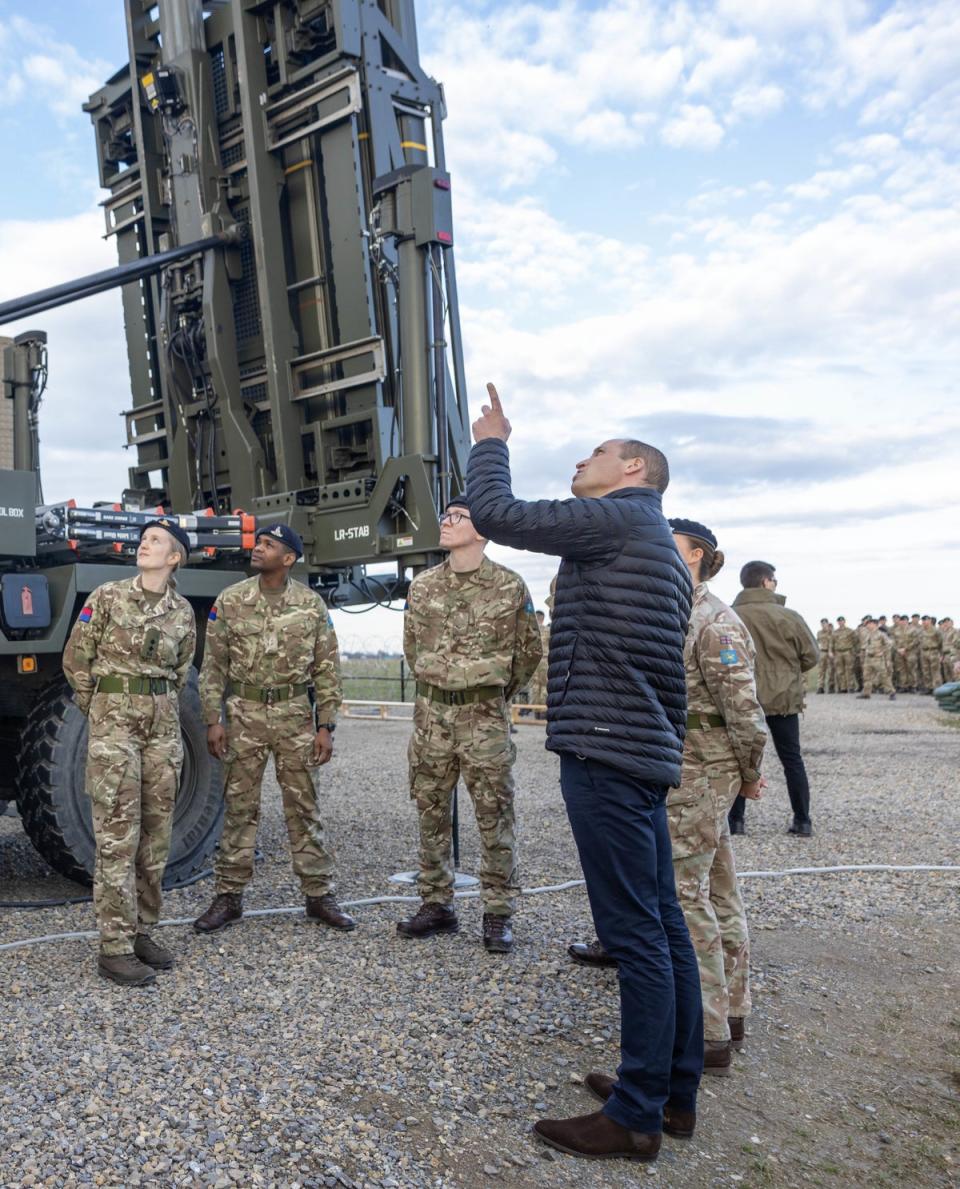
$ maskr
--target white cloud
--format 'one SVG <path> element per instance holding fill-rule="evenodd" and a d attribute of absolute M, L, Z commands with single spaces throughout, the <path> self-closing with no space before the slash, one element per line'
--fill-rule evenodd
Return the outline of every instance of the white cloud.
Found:
<path fill-rule="evenodd" d="M 709 107 L 702 105 L 682 104 L 677 113 L 665 122 L 661 131 L 661 140 L 672 147 L 705 150 L 715 149 L 724 138 L 724 130 Z"/>
<path fill-rule="evenodd" d="M 113 70 L 107 61 L 86 59 L 52 30 L 20 16 L 15 16 L 6 22 L 0 21 L 0 105 L 9 106 L 22 101 L 39 102 L 45 106 L 61 121 L 77 116 L 89 95 L 100 87 Z M 57 46 L 56 56 L 46 52 L 54 42 Z"/>
<path fill-rule="evenodd" d="M 48 333 L 49 383 L 40 414 L 41 458 L 47 502 L 71 498 L 82 500 L 117 498 L 127 482 L 126 469 L 132 460 L 125 455 L 122 413 L 131 403 L 120 295 L 114 291 L 1 327 L 4 335 L 11 336 L 28 329 L 41 328 Z M 114 241 L 103 241 L 102 213 L 95 210 L 71 218 L 41 221 L 19 220 L 0 221 L 0 302 L 116 265 Z"/>
<path fill-rule="evenodd" d="M 763 84 L 749 84 L 737 90 L 730 99 L 730 111 L 732 119 L 761 119 L 780 110 L 786 101 L 786 93 L 780 86 L 770 83 Z"/>

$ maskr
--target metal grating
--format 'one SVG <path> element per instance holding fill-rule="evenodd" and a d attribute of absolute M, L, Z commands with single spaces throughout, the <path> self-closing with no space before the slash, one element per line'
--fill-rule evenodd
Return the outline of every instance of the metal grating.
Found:
<path fill-rule="evenodd" d="M 242 140 L 240 142 L 221 149 L 221 162 L 223 167 L 227 168 L 243 161 L 245 153 L 245 146 Z"/>
<path fill-rule="evenodd" d="M 233 294 L 233 306 L 237 343 L 242 343 L 258 337 L 261 332 L 261 320 L 254 251 L 251 239 L 247 236 L 240 248 L 242 275 L 241 280 L 232 286 Z M 248 219 L 249 213 L 248 209 L 238 208 L 233 212 L 238 222 L 243 222 Z"/>
<path fill-rule="evenodd" d="M 219 119 L 223 118 L 230 111 L 225 63 L 225 57 L 222 44 L 210 53 L 210 59 L 216 112 Z"/>

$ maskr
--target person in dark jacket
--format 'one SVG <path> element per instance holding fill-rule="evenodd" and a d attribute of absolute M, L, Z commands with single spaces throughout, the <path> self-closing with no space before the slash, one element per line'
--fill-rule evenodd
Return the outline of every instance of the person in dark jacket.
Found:
<path fill-rule="evenodd" d="M 742 588 L 732 606 L 746 625 L 756 647 L 756 678 L 758 698 L 763 709 L 770 735 L 784 771 L 793 817 L 788 833 L 803 837 L 811 837 L 810 791 L 800 746 L 799 717 L 805 702 L 804 674 L 818 664 L 819 651 L 815 637 L 801 616 L 785 606 L 786 598 L 777 594 L 775 567 L 764 561 L 751 561 L 742 567 L 740 577 Z M 729 812 L 731 834 L 744 834 L 744 797 L 738 797 Z"/>
<path fill-rule="evenodd" d="M 633 440 L 606 440 L 576 467 L 570 500 L 521 501 L 513 497 L 507 443 L 510 428 L 493 385 L 488 386 L 491 402 L 473 426 L 475 441 L 467 471 L 467 495 L 477 530 L 494 542 L 562 557 L 554 602 L 548 673 L 547 748 L 559 753 L 562 791 L 582 865 L 598 939 L 618 965 L 621 1002 L 621 1063 L 616 1077 L 590 1072 L 584 1083 L 604 1103 L 603 1110 L 566 1120 L 540 1120 L 533 1129 L 544 1142 L 574 1155 L 656 1159 L 662 1131 L 685 1138 L 693 1134 L 697 1091 L 703 1067 L 702 1011 L 697 963 L 676 893 L 665 804 L 668 787 L 679 784 L 686 719 L 686 694 L 683 652 L 693 588 L 660 507 L 669 476 L 666 458 L 655 448 Z"/>

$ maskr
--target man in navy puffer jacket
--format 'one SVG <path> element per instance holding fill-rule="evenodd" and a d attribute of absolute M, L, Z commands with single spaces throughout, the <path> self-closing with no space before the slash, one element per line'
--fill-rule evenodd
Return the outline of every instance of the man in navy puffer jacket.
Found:
<path fill-rule="evenodd" d="M 473 427 L 475 440 L 467 471 L 467 496 L 476 529 L 494 542 L 562 557 L 553 615 L 548 675 L 548 748 L 560 754 L 562 791 L 582 865 L 599 940 L 618 965 L 621 999 L 621 1062 L 616 1079 L 594 1072 L 584 1083 L 605 1104 L 601 1111 L 565 1120 L 540 1120 L 534 1127 L 540 1139 L 570 1154 L 656 1159 L 662 1130 L 679 1137 L 693 1134 L 697 1089 L 703 1065 L 702 1013 L 697 962 L 676 896 L 665 807 L 667 787 L 678 784 L 687 714 L 683 649 L 692 595 L 690 580 L 660 506 L 669 475 L 665 457 L 653 447 L 623 438 L 605 442 L 575 468 L 571 500 L 523 502 L 513 497 L 506 440 L 511 430 L 494 387 L 488 386 L 491 401 Z"/>

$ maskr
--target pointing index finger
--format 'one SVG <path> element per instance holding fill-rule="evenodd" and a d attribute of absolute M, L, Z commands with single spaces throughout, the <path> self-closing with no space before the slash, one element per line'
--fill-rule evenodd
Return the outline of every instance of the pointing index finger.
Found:
<path fill-rule="evenodd" d="M 486 386 L 494 411 L 502 414 L 502 407 L 498 393 L 494 384 L 488 382 Z"/>

